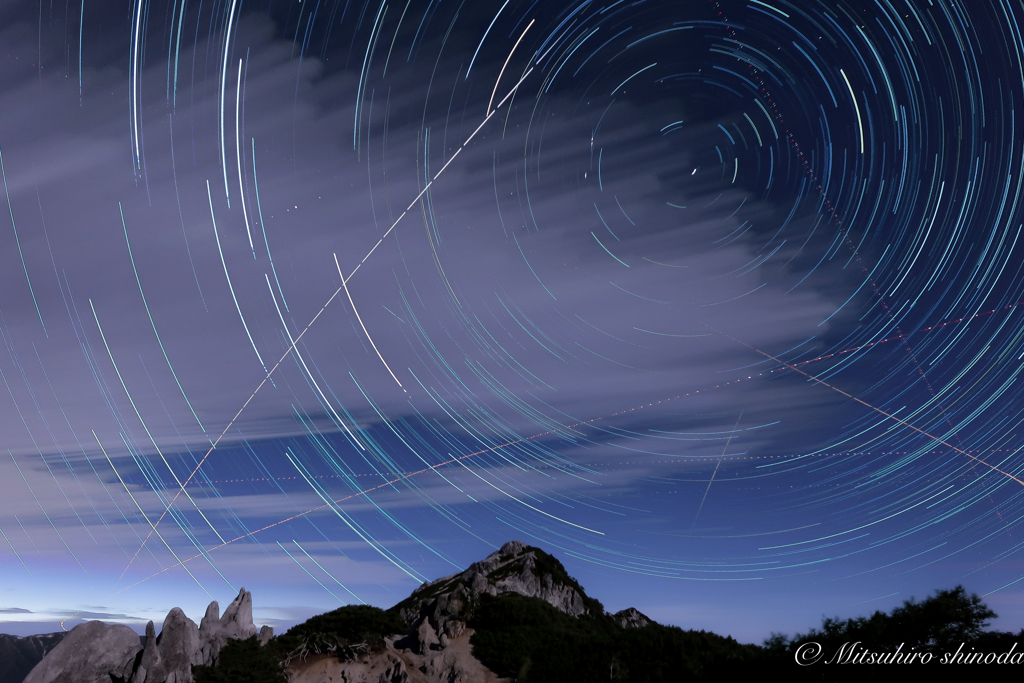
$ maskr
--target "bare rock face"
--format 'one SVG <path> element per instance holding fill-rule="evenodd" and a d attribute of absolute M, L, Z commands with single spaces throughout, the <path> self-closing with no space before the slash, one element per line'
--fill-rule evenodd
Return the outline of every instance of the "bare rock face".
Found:
<path fill-rule="evenodd" d="M 201 642 L 201 659 L 195 663 L 209 666 L 215 665 L 220 651 L 229 639 L 245 639 L 258 634 L 252 620 L 252 595 L 243 588 L 225 611 L 223 616 L 219 617 L 219 604 L 215 601 L 211 602 L 199 626 L 199 638 Z M 272 636 L 272 629 L 265 627 L 269 632 L 267 640 Z"/>
<path fill-rule="evenodd" d="M 474 563 L 464 571 L 422 585 L 400 606 L 400 614 L 419 631 L 422 623 L 429 621 L 435 636 L 457 637 L 466 628 L 463 619 L 467 607 L 482 594 L 496 595 L 509 592 L 542 599 L 561 611 L 574 616 L 590 613 L 594 609 L 579 586 L 565 571 L 561 564 L 554 558 L 540 550 L 516 541 L 510 541 L 481 561 Z M 419 637 L 419 647 L 437 647 L 433 642 L 425 642 Z"/>
<path fill-rule="evenodd" d="M 209 665 L 216 664 L 220 651 L 229 639 L 245 639 L 258 634 L 252 619 L 252 595 L 243 588 L 220 617 L 218 602 L 211 602 L 199 627 L 178 608 L 171 609 L 164 621 L 160 636 L 156 637 L 153 621 L 147 624 L 145 647 L 141 646 L 139 637 L 130 627 L 93 621 L 75 627 L 28 675 L 27 683 L 194 683 L 191 667 L 198 664 Z M 259 642 L 264 645 L 273 635 L 273 630 L 266 625 L 259 631 Z"/>
<path fill-rule="evenodd" d="M 403 661 L 397 657 L 390 655 L 388 657 L 388 665 L 384 672 L 381 673 L 378 679 L 378 683 L 407 683 L 409 679 L 407 670 Z"/>
<path fill-rule="evenodd" d="M 557 609 L 573 616 L 579 616 L 590 611 L 581 588 L 567 574 L 559 562 L 539 549 L 528 546 L 518 541 L 510 541 L 481 561 L 474 563 L 465 571 L 424 584 L 414 591 L 410 599 L 415 600 L 420 594 L 424 597 L 435 595 L 450 596 L 449 602 L 484 593 L 495 595 L 512 592 L 525 596 L 541 598 Z"/>
<path fill-rule="evenodd" d="M 175 607 L 169 613 L 163 624 L 160 636 L 154 638 L 153 621 L 147 625 L 147 640 L 140 663 L 131 679 L 131 683 L 193 683 L 191 665 L 201 663 L 199 659 L 201 648 L 198 628 L 194 622 L 186 617 L 180 608 Z"/>
<path fill-rule="evenodd" d="M 154 623 L 149 621 L 146 628 L 146 644 L 142 652 L 142 656 L 130 679 L 134 683 L 144 683 L 147 679 L 154 681 L 158 678 L 163 669 L 161 653 L 156 641 Z"/>
<path fill-rule="evenodd" d="M 433 649 L 439 649 L 440 642 L 434 629 L 431 625 L 428 619 L 422 619 L 416 631 L 416 644 L 418 652 L 422 654 Z"/>
<path fill-rule="evenodd" d="M 517 541 L 510 541 L 481 561 L 474 563 L 466 570 L 422 585 L 398 606 L 400 615 L 411 627 L 409 634 L 394 643 L 395 651 L 408 651 L 423 658 L 422 669 L 410 670 L 410 680 L 420 680 L 420 673 L 426 673 L 424 680 L 448 683 L 473 679 L 465 674 L 463 658 L 443 657 L 452 642 L 465 640 L 467 614 L 482 594 L 495 595 L 511 593 L 542 599 L 561 611 L 573 616 L 593 613 L 601 609 L 599 603 L 586 597 L 578 583 L 568 575 L 559 561 L 541 550 Z"/>
<path fill-rule="evenodd" d="M 200 664 L 198 657 L 201 648 L 198 627 L 192 620 L 185 616 L 180 608 L 175 607 L 169 613 L 163 624 L 161 633 L 154 643 L 159 647 L 165 668 L 168 672 L 168 683 L 181 683 L 184 679 L 179 675 L 177 681 L 172 682 L 171 675 L 176 671 L 183 671 L 188 672 L 188 679 L 191 680 L 191 665 Z"/>
<path fill-rule="evenodd" d="M 642 628 L 653 622 L 647 617 L 636 609 L 631 607 L 611 615 L 622 628 Z"/>
<path fill-rule="evenodd" d="M 130 676 L 136 663 L 136 658 L 141 649 L 139 636 L 129 627 L 117 624 L 108 624 L 98 621 L 89 621 L 74 627 L 53 650 L 48 653 L 32 670 L 25 679 L 25 683 L 111 683 L 111 673 L 125 679 Z"/>

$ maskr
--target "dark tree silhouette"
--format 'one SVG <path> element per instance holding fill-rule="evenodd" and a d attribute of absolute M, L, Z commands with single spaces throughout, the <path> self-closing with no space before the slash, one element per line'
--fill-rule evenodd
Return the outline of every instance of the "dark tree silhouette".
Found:
<path fill-rule="evenodd" d="M 978 640 L 989 620 L 997 616 L 976 594 L 968 595 L 961 585 L 949 590 L 939 590 L 932 596 L 920 602 L 912 598 L 889 614 L 879 611 L 870 616 L 848 619 L 824 618 L 821 630 L 812 629 L 808 634 L 798 635 L 791 641 L 771 639 L 765 643 L 766 647 L 776 649 L 785 644 L 791 651 L 802 642 L 815 641 L 824 646 L 838 646 L 846 642 L 860 642 L 874 649 L 886 651 L 903 644 L 905 650 L 913 648 L 920 652 L 942 653 L 963 643 Z"/>
<path fill-rule="evenodd" d="M 772 668 L 784 668 L 797 680 L 838 681 L 872 679 L 891 680 L 898 670 L 906 670 L 888 663 L 847 666 L 838 665 L 871 661 L 867 658 L 857 662 L 855 657 L 865 652 L 899 655 L 905 663 L 908 657 L 919 667 L 923 660 L 930 665 L 941 665 L 944 654 L 956 652 L 962 645 L 967 649 L 983 647 L 990 652 L 1006 652 L 1017 638 L 1013 635 L 983 631 L 990 620 L 997 616 L 976 594 L 968 594 L 961 585 L 949 590 L 940 590 L 921 602 L 912 598 L 888 613 L 877 611 L 870 616 L 847 619 L 825 618 L 821 627 L 791 638 L 775 633 L 764 642 L 766 664 Z M 800 667 L 796 660 L 801 652 L 806 664 L 812 658 L 815 663 Z"/>

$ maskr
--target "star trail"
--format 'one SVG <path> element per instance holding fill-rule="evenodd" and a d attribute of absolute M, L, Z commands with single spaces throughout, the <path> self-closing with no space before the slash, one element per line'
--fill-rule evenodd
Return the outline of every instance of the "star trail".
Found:
<path fill-rule="evenodd" d="M 514 537 L 552 551 L 612 612 L 632 605 L 659 621 L 760 641 L 772 631 L 806 630 L 824 615 L 852 616 L 963 583 L 1001 614 L 995 627 L 1019 630 L 1024 606 L 1024 244 L 1024 4 L 1018 0 L 716 1 L 193 0 L 138 0 L 121 7 L 70 0 L 0 8 L 0 167 L 7 210 L 0 219 L 0 447 L 0 559 L 5 581 L 0 630 L 24 634 L 70 628 L 87 613 L 138 626 L 178 605 L 191 615 L 245 587 L 253 593 L 257 621 L 282 628 L 343 603 L 394 604 L 422 582 L 453 573 Z"/>

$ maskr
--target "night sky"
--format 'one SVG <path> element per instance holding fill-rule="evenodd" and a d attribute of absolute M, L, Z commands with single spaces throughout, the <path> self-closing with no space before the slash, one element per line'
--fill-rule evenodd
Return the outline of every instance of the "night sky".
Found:
<path fill-rule="evenodd" d="M 0 435 L 0 631 L 29 635 L 98 618 L 140 627 L 178 605 L 197 621 L 212 598 L 224 605 L 243 587 L 253 592 L 255 621 L 284 628 L 345 603 L 391 606 L 424 581 L 456 572 L 514 538 L 549 550 L 612 612 L 632 605 L 658 621 L 759 642 L 773 631 L 805 631 L 826 616 L 858 616 L 959 584 L 984 597 L 1006 631 L 1024 626 L 1024 76 L 1024 5 L 1009 0 L 731 1 L 366 0 L 42 0 L 0 6 Z"/>

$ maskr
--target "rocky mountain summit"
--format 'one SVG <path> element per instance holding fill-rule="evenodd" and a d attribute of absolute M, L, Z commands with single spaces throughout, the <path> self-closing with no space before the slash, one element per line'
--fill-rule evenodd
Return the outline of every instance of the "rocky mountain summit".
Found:
<path fill-rule="evenodd" d="M 448 639 L 458 637 L 464 629 L 467 609 L 477 602 L 481 594 L 496 595 L 510 593 L 542 599 L 560 611 L 573 616 L 604 612 L 599 602 L 587 597 L 577 582 L 567 574 L 560 562 L 543 551 L 516 541 L 510 541 L 481 561 L 473 563 L 466 571 L 423 584 L 406 599 L 394 607 L 405 621 L 412 624 L 413 634 L 399 642 L 421 653 L 436 645 L 445 646 Z"/>
<path fill-rule="evenodd" d="M 220 617 L 218 602 L 211 602 L 199 626 L 176 607 L 171 610 L 164 621 L 160 635 L 156 636 L 153 621 L 148 622 L 145 638 L 141 638 L 130 628 L 124 625 L 90 621 L 76 626 L 31 670 L 23 683 L 193 683 L 192 665 L 216 665 L 221 649 L 232 639 L 245 639 L 258 634 L 252 620 L 252 595 L 243 588 Z M 259 641 L 265 643 L 273 636 L 272 629 L 265 626 L 259 631 Z"/>
<path fill-rule="evenodd" d="M 474 632 L 468 625 L 468 619 L 483 597 L 513 594 L 542 600 L 560 612 L 573 617 L 605 615 L 601 603 L 589 597 L 558 560 L 542 550 L 511 540 L 484 559 L 474 563 L 464 571 L 423 584 L 407 598 L 387 611 L 397 614 L 408 627 L 406 635 L 385 638 L 385 648 L 344 661 L 333 658 L 316 658 L 311 661 L 292 661 L 289 666 L 289 682 L 294 683 L 326 683 L 330 681 L 386 683 L 495 683 L 507 681 L 485 667 L 474 655 L 470 640 Z M 631 607 L 611 617 L 625 627 L 642 627 L 651 621 Z"/>

